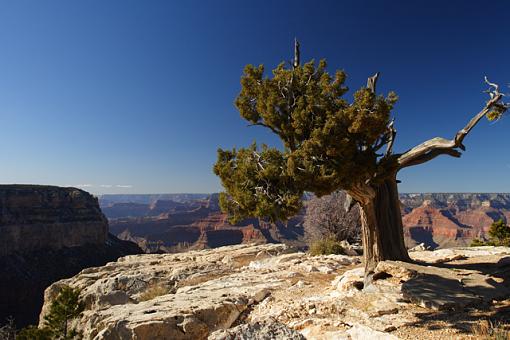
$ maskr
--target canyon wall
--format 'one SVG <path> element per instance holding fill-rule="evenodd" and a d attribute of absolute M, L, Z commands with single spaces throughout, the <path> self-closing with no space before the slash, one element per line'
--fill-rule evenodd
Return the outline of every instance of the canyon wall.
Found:
<path fill-rule="evenodd" d="M 105 215 L 110 219 L 110 227 L 113 233 L 123 239 L 135 241 L 148 252 L 171 252 L 191 249 L 206 248 L 254 241 L 258 243 L 273 242 L 284 242 L 300 248 L 305 247 L 303 236 L 303 219 L 305 211 L 286 222 L 273 224 L 256 219 L 249 219 L 236 225 L 231 225 L 219 208 L 217 193 L 205 198 L 182 194 L 174 196 L 180 201 L 172 201 L 172 194 L 168 195 L 135 195 L 130 203 L 129 195 L 119 196 L 120 202 L 115 203 L 116 196 L 109 195 L 105 198 L 99 198 Z M 510 218 L 510 194 L 496 193 L 405 193 L 400 195 L 406 243 L 410 248 L 420 243 L 432 248 L 440 248 L 469 245 L 474 238 L 485 238 L 492 222 L 502 219 L 506 221 Z"/>
<path fill-rule="evenodd" d="M 49 186 L 21 185 L 1 185 L 0 190 L 0 256 L 10 254 L 15 252 L 22 253 L 48 248 L 55 250 L 65 247 L 72 247 L 87 244 L 104 244 L 108 234 L 108 223 L 101 211 L 96 198 L 84 191 L 74 188 L 65 188 Z"/>
<path fill-rule="evenodd" d="M 103 265 L 125 255 L 142 253 L 141 249 L 134 243 L 120 240 L 108 232 L 108 221 L 99 208 L 98 200 L 87 192 L 74 188 L 65 188 L 50 186 L 24 185 L 0 185 L 0 325 L 9 317 L 13 317 L 18 327 L 36 322 L 43 302 L 44 289 L 57 280 L 73 276 L 85 268 Z"/>
<path fill-rule="evenodd" d="M 400 194 L 402 208 L 405 238 L 407 246 L 413 246 L 419 243 L 423 243 L 432 248 L 444 248 L 470 245 L 473 239 L 488 237 L 488 231 L 492 223 L 500 219 L 507 221 L 510 217 L 510 194 L 498 193 L 428 193 L 426 194 Z"/>

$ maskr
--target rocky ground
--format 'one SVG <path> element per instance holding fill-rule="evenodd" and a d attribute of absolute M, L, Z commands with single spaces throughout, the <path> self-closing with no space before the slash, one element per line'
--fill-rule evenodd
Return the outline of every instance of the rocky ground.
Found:
<path fill-rule="evenodd" d="M 260 245 L 240 245 L 176 254 L 159 254 L 127 256 L 102 267 L 90 268 L 69 279 L 58 281 L 46 290 L 42 317 L 63 284 L 80 288 L 87 308 L 80 319 L 74 323 L 87 339 L 369 339 L 472 339 L 480 337 L 472 332 L 482 320 L 490 320 L 494 325 L 510 316 L 510 247 L 482 247 L 410 252 L 416 263 L 411 264 L 389 261 L 381 262 L 377 268 L 373 284 L 362 290 L 363 271 L 360 257 L 341 255 L 318 256 L 313 257 L 279 244 Z"/>

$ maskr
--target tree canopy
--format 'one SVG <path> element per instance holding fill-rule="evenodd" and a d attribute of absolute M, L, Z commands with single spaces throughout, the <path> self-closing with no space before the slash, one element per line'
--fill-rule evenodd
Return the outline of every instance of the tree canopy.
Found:
<path fill-rule="evenodd" d="M 301 197 L 305 191 L 321 196 L 343 189 L 351 193 L 363 192 L 402 168 L 423 163 L 443 154 L 458 157 L 465 148 L 462 143 L 464 138 L 484 115 L 490 120 L 498 120 L 508 108 L 508 104 L 502 103 L 498 85 L 486 81 L 491 87 L 487 92 L 491 97 L 482 111 L 471 120 L 452 140 L 433 138 L 402 154 L 393 154 L 392 147 L 396 133 L 391 116 L 392 109 L 397 101 L 397 95 L 392 91 L 385 96 L 376 94 L 377 74 L 368 79 L 367 86 L 355 91 L 351 101 L 344 98 L 349 89 L 345 86 L 346 76 L 345 71 L 336 71 L 334 75 L 328 74 L 326 60 L 321 60 L 318 64 L 313 60 L 303 65 L 299 64 L 299 46 L 296 42 L 296 56 L 292 67 L 287 67 L 285 62 L 280 63 L 272 72 L 272 77 L 266 76 L 264 66 L 247 65 L 241 78 L 241 92 L 234 102 L 241 116 L 253 126 L 263 126 L 279 136 L 284 146 L 282 150 L 254 143 L 246 148 L 227 150 L 219 149 L 217 162 L 214 166 L 214 173 L 219 176 L 226 191 L 220 194 L 220 204 L 223 210 L 228 212 L 234 222 L 249 216 L 268 217 L 272 220 L 282 220 L 297 213 L 301 207 Z"/>
<path fill-rule="evenodd" d="M 303 191 L 312 192 L 320 196 L 342 189 L 347 189 L 358 183 L 372 180 L 385 160 L 378 151 L 390 141 L 391 111 L 397 99 L 396 93 L 390 92 L 387 96 L 375 95 L 375 88 L 364 87 L 355 92 L 351 104 L 343 97 L 349 89 L 345 86 L 346 74 L 341 70 L 330 76 L 326 69 L 326 61 L 322 60 L 317 64 L 313 61 L 288 69 L 283 62 L 272 72 L 272 77 L 264 77 L 264 66 L 246 65 L 241 81 L 242 89 L 235 103 L 242 117 L 253 125 L 266 127 L 279 136 L 284 146 L 283 150 L 253 143 L 250 147 L 230 150 L 218 149 L 218 160 L 214 167 L 215 174 L 219 176 L 228 194 L 222 193 L 219 201 L 223 209 L 229 212 L 234 221 L 250 216 L 267 216 L 273 220 L 284 219 L 298 212 Z"/>

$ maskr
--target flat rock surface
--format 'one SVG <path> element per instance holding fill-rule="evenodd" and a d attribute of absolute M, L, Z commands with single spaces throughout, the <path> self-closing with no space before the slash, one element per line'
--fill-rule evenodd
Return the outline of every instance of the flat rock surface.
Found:
<path fill-rule="evenodd" d="M 240 245 L 178 254 L 144 255 L 128 256 L 102 267 L 86 269 L 74 277 L 54 283 L 46 291 L 42 318 L 52 300 L 64 284 L 81 289 L 86 308 L 80 320 L 74 322 L 86 339 L 208 339 L 357 339 L 417 339 L 473 339 L 478 337 L 471 332 L 471 326 L 483 318 L 492 317 L 496 302 L 508 307 L 510 295 L 508 278 L 510 273 L 509 248 L 499 247 L 462 248 L 439 251 L 412 251 L 411 256 L 419 262 L 413 263 L 385 261 L 378 264 L 372 285 L 363 288 L 363 270 L 360 257 L 340 255 L 315 256 L 293 251 L 281 243 L 261 245 Z M 501 316 L 505 307 L 498 307 L 497 313 Z"/>

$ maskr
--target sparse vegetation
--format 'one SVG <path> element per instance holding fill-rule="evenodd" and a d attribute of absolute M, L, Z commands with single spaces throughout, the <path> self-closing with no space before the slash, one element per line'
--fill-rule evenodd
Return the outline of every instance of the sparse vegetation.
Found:
<path fill-rule="evenodd" d="M 14 321 L 15 320 L 11 317 L 7 319 L 5 324 L 0 326 L 0 340 L 15 340 L 17 332 L 16 331 L 16 327 Z"/>
<path fill-rule="evenodd" d="M 62 340 L 81 339 L 81 334 L 75 329 L 70 327 L 69 323 L 74 319 L 80 316 L 84 309 L 84 303 L 79 299 L 80 291 L 76 289 L 67 286 L 62 288 L 55 300 L 51 303 L 49 312 L 44 318 L 44 323 L 43 327 L 39 328 L 35 326 L 29 326 L 20 331 L 15 339 L 28 340 L 53 340 L 55 339 Z"/>
<path fill-rule="evenodd" d="M 472 333 L 480 339 L 487 340 L 510 340 L 510 330 L 508 329 L 508 325 L 504 325 L 500 323 L 494 323 L 490 320 L 481 320 L 473 326 L 472 329 Z"/>
<path fill-rule="evenodd" d="M 350 242 L 359 240 L 361 231 L 359 215 L 359 205 L 354 202 L 345 192 L 340 191 L 321 197 L 315 197 L 309 200 L 306 204 L 306 212 L 303 223 L 306 239 L 310 247 L 315 241 L 329 239 L 336 241 L 346 240 Z"/>
<path fill-rule="evenodd" d="M 309 249 L 309 253 L 314 256 L 320 255 L 337 254 L 343 254 L 343 248 L 340 241 L 339 241 L 334 238 L 326 238 L 324 239 L 317 239 L 311 243 Z"/>
<path fill-rule="evenodd" d="M 489 240 L 484 240 L 476 239 L 472 241 L 471 246 L 510 246 L 510 227 L 501 219 L 492 224 L 490 229 L 488 233 L 489 233 Z"/>
<path fill-rule="evenodd" d="M 145 292 L 140 295 L 139 301 L 146 301 L 151 300 L 159 296 L 161 296 L 169 293 L 169 289 L 166 287 L 160 284 L 156 284 L 151 286 L 145 291 Z"/>
<path fill-rule="evenodd" d="M 16 340 L 46 340 L 61 339 L 56 337 L 55 337 L 51 330 L 48 328 L 39 328 L 36 326 L 31 325 L 21 330 L 17 335 Z M 68 338 L 63 338 L 66 339 Z"/>

